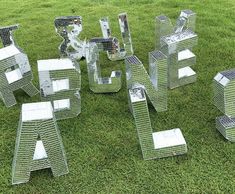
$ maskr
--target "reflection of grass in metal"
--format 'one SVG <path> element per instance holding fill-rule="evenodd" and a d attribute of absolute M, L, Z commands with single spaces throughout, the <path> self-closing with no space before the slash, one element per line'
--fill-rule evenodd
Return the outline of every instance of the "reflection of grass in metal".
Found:
<path fill-rule="evenodd" d="M 0 40 L 0 48 L 3 48 L 3 44 Z"/>
<path fill-rule="evenodd" d="M 91 90 L 95 93 L 109 93 L 118 92 L 121 88 L 122 84 L 121 81 L 121 72 L 116 71 L 112 71 L 110 76 L 106 77 L 102 77 L 101 74 L 100 62 L 99 53 L 104 51 L 104 47 L 99 48 L 97 44 L 93 42 L 89 42 L 86 54 L 87 67 L 89 80 L 89 86 Z"/>
<path fill-rule="evenodd" d="M 5 73 L 10 72 L 14 70 L 19 68 L 19 65 L 17 64 L 12 66 L 11 67 L 6 69 L 5 72 Z"/>

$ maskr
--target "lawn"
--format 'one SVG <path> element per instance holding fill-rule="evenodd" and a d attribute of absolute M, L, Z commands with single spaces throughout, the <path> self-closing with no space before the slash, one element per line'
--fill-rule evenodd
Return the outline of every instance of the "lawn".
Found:
<path fill-rule="evenodd" d="M 72 0 L 68 1 L 58 0 L 41 1 L 37 0 L 0 0 L 0 26 L 20 23 L 20 29 L 16 31 L 15 36 L 17 42 L 28 55 L 34 73 L 34 83 L 38 88 L 37 60 L 42 59 L 59 58 L 58 47 L 61 41 L 60 37 L 55 33 L 53 20 L 58 16 L 79 15 L 83 17 L 83 31 L 80 38 L 101 37 L 101 32 L 98 20 L 103 16 L 109 16 L 113 35 L 120 38 L 120 33 L 117 18 L 117 14 L 127 11 L 135 53 L 148 69 L 148 52 L 153 51 L 155 46 L 155 15 L 166 14 L 174 23 L 181 10 L 190 9 L 197 13 L 196 32 L 200 39 L 194 50 L 197 57 L 197 62 L 195 69 L 198 74 L 198 82 L 168 91 L 168 111 L 158 114 L 151 105 L 149 106 L 152 125 L 155 131 L 176 128 L 181 128 L 188 145 L 188 155 L 148 161 L 143 160 L 133 117 L 129 111 L 128 106 L 125 78 L 125 65 L 123 61 L 111 62 L 103 56 L 102 75 L 109 75 L 111 71 L 121 69 L 123 73 L 123 85 L 121 91 L 111 94 L 94 94 L 89 90 L 87 70 L 85 61 L 80 62 L 82 77 L 82 89 L 80 93 L 82 100 L 82 113 L 76 118 L 65 120 L 58 122 L 66 152 L 70 173 L 54 179 L 50 169 L 33 172 L 29 183 L 11 187 L 11 167 L 15 146 L 16 131 L 22 103 L 36 102 L 41 100 L 39 96 L 29 98 L 23 91 L 16 91 L 16 96 L 18 104 L 11 108 L 7 108 L 0 101 L 0 193 L 235 193 L 235 145 L 225 140 L 215 128 L 215 117 L 223 115 L 213 104 L 212 80 L 217 72 L 235 67 L 235 0 L 229 0 L 129 0 L 101 0 L 97 1 L 87 0 Z"/>

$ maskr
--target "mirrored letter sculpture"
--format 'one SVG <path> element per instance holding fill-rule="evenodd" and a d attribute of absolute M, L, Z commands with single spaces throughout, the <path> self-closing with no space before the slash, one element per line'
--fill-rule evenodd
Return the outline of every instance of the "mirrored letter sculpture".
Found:
<path fill-rule="evenodd" d="M 88 71 L 89 81 L 89 86 L 91 90 L 95 93 L 103 93 L 118 92 L 121 88 L 121 71 L 112 71 L 111 76 L 109 77 L 101 77 L 101 71 L 99 61 L 99 52 L 103 50 L 103 51 L 107 51 L 110 47 L 110 44 L 112 47 L 112 38 L 110 39 L 103 39 L 104 41 L 93 40 L 95 42 L 92 42 L 88 43 L 88 46 L 86 52 L 86 59 Z"/>
<path fill-rule="evenodd" d="M 58 176 L 63 175 L 68 173 L 68 168 L 64 150 L 61 137 L 57 126 L 52 107 L 50 102 L 41 102 L 37 103 L 30 103 L 22 105 L 22 110 L 17 133 L 15 152 L 13 163 L 12 172 L 12 184 L 18 184 L 28 182 L 30 178 L 30 172 L 46 168 L 51 168 L 52 172 L 54 176 Z"/>
<path fill-rule="evenodd" d="M 56 30 L 57 33 L 64 39 L 62 43 L 59 47 L 60 52 L 62 57 L 66 56 L 70 57 L 74 59 L 78 59 L 78 60 L 85 56 L 85 52 L 86 42 L 85 40 L 83 41 L 78 38 L 78 37 L 82 30 L 82 17 L 80 16 L 67 16 L 63 17 L 60 17 L 56 18 L 54 22 Z"/>
<path fill-rule="evenodd" d="M 126 13 L 122 13 L 118 15 L 119 24 L 122 38 L 123 42 L 124 48 L 120 48 L 119 42 L 117 40 L 116 45 L 116 51 L 114 52 L 107 51 L 108 58 L 113 61 L 125 59 L 124 58 L 127 56 L 133 55 L 134 51 L 133 50 L 131 38 L 127 16 L 127 14 Z M 111 31 L 108 17 L 104 17 L 100 19 L 100 24 L 103 36 L 103 38 L 111 38 Z"/>
<path fill-rule="evenodd" d="M 180 15 L 178 19 L 175 27 L 172 26 L 170 19 L 163 15 L 156 17 L 156 49 L 162 51 L 168 58 L 168 87 L 172 89 L 180 86 L 195 82 L 196 80 L 196 74 L 191 67 L 196 63 L 196 55 L 192 52 L 192 48 L 197 44 L 198 37 L 193 30 L 195 30 L 196 14 L 190 10 L 183 10 Z"/>
<path fill-rule="evenodd" d="M 0 36 L 4 47 L 12 45 L 16 45 L 15 40 L 14 42 L 13 31 L 17 29 L 18 29 L 19 25 L 17 24 L 15 25 L 13 25 L 4 27 L 0 27 Z"/>
<path fill-rule="evenodd" d="M 165 55 L 159 51 L 154 51 L 149 53 L 149 68 L 150 76 L 149 76 L 142 63 L 136 56 L 132 56 L 125 58 L 126 70 L 127 89 L 139 88 L 143 88 L 148 96 L 150 100 L 156 111 L 166 111 L 167 109 L 167 60 Z"/>
<path fill-rule="evenodd" d="M 216 118 L 216 127 L 221 134 L 228 140 L 232 142 L 235 142 L 235 103 L 234 105 L 235 99 L 235 69 L 231 69 L 233 70 L 224 71 L 219 73 L 215 76 L 213 81 L 214 91 L 214 103 L 217 108 L 226 115 L 219 117 Z"/>
<path fill-rule="evenodd" d="M 9 107 L 14 105 L 17 103 L 15 98 L 13 92 L 19 89 L 23 90 L 30 96 L 34 96 L 39 92 L 36 88 L 32 83 L 33 78 L 30 65 L 27 56 L 20 48 L 16 46 L 12 34 L 12 30 L 17 29 L 18 25 L 13 26 L 0 28 L 0 34 L 4 47 L 0 49 L 0 96 L 6 106 Z"/>
<path fill-rule="evenodd" d="M 77 62 L 67 58 L 62 59 L 57 59 L 39 60 L 38 65 L 39 79 L 40 83 L 41 99 L 43 101 L 51 101 L 53 106 L 55 115 L 57 120 L 75 117 L 81 112 L 81 100 L 79 92 L 81 88 L 81 74 L 79 65 Z"/>
<path fill-rule="evenodd" d="M 129 92 L 132 109 L 135 121 L 136 127 L 143 156 L 144 160 L 167 157 L 172 156 L 179 155 L 187 153 L 187 145 L 183 136 L 179 128 L 164 131 L 154 132 L 154 134 L 152 129 L 149 114 L 147 102 L 143 88 L 136 88 L 134 89 L 130 89 Z"/>

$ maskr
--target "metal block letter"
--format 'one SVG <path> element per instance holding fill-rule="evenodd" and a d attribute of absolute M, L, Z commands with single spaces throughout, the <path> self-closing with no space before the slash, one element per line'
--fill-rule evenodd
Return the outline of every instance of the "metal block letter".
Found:
<path fill-rule="evenodd" d="M 37 103 L 30 103 L 22 105 L 22 110 L 18 128 L 16 142 L 15 151 L 12 169 L 12 184 L 18 184 L 28 182 L 30 178 L 30 172 L 46 168 L 51 168 L 52 172 L 54 176 L 58 176 L 63 175 L 68 173 L 68 168 L 64 150 L 61 137 L 57 126 L 52 107 L 50 102 L 41 102 Z"/>
<path fill-rule="evenodd" d="M 143 88 L 136 88 L 134 89 L 129 89 L 130 100 L 135 121 L 137 131 L 142 152 L 143 158 L 146 160 L 167 157 L 171 156 L 180 155 L 187 153 L 187 145 L 183 136 L 180 129 L 178 128 L 164 131 L 154 132 L 151 126 L 151 122 L 150 120 L 147 102 Z"/>
<path fill-rule="evenodd" d="M 125 60 L 126 68 L 126 74 L 127 86 L 128 90 L 131 89 L 138 88 L 140 87 L 144 89 L 156 111 L 166 111 L 167 109 L 167 60 L 165 55 L 159 51 L 154 51 L 149 53 L 149 70 L 150 74 L 149 76 L 140 60 L 135 56 L 131 56 L 126 58 Z"/>
<path fill-rule="evenodd" d="M 80 16 L 67 16 L 63 17 L 60 17 L 56 18 L 54 22 L 56 31 L 64 40 L 63 41 L 59 47 L 60 52 L 62 57 L 68 56 L 74 59 L 78 59 L 78 60 L 85 56 L 85 52 L 86 42 L 85 40 L 83 41 L 78 38 L 78 37 L 82 30 L 82 17 Z"/>
<path fill-rule="evenodd" d="M 105 51 L 110 50 L 113 44 L 113 38 L 107 39 L 102 39 L 97 38 L 92 40 L 91 41 L 88 45 L 86 53 L 86 59 L 88 71 L 89 82 L 89 86 L 91 90 L 95 93 L 103 93 L 118 92 L 121 88 L 122 83 L 121 82 L 121 71 L 112 71 L 111 76 L 109 77 L 101 77 L 101 70 L 99 62 L 99 52 L 101 51 Z"/>
<path fill-rule="evenodd" d="M 39 60 L 38 65 L 39 79 L 40 83 L 41 99 L 43 101 L 51 101 L 54 109 L 55 115 L 57 120 L 75 117 L 81 112 L 81 100 L 79 92 L 81 88 L 81 74 L 79 65 L 77 62 L 67 58 L 57 59 Z"/>
<path fill-rule="evenodd" d="M 197 44 L 197 40 L 198 38 L 194 31 L 195 30 L 196 14 L 190 10 L 183 10 L 177 20 L 175 28 L 171 25 L 170 19 L 165 16 L 160 16 L 156 17 L 156 49 L 161 50 L 168 58 L 168 87 L 172 89 L 180 86 L 195 82 L 196 80 L 196 74 L 191 67 L 196 63 L 196 55 L 192 52 L 192 48 Z"/>
<path fill-rule="evenodd" d="M 0 97 L 3 101 L 6 106 L 9 107 L 14 105 L 17 103 L 15 98 L 13 92 L 19 89 L 23 90 L 30 96 L 37 95 L 38 91 L 32 82 L 33 77 L 32 74 L 31 69 L 27 55 L 16 45 L 12 35 L 12 30 L 17 29 L 19 25 L 11 26 L 0 28 L 0 36 L 2 40 L 4 47 L 0 49 Z"/>
<path fill-rule="evenodd" d="M 214 95 L 214 103 L 217 108 L 226 115 L 219 117 L 216 118 L 216 127 L 219 132 L 228 140 L 232 142 L 235 142 L 235 103 L 234 105 L 235 99 L 235 92 L 234 94 L 235 86 L 235 69 L 231 69 L 233 70 L 229 70 L 221 72 L 220 72 L 215 76 L 213 81 Z"/>
<path fill-rule="evenodd" d="M 126 13 L 122 13 L 118 15 L 119 24 L 124 48 L 120 48 L 119 42 L 117 40 L 116 45 L 116 52 L 113 52 L 107 51 L 107 54 L 109 59 L 114 61 L 117 60 L 121 60 L 125 58 L 126 56 L 130 56 L 134 53 L 132 45 L 131 36 L 128 22 L 127 15 Z M 111 31 L 108 17 L 104 17 L 100 19 L 100 24 L 103 36 L 103 38 L 112 38 Z"/>

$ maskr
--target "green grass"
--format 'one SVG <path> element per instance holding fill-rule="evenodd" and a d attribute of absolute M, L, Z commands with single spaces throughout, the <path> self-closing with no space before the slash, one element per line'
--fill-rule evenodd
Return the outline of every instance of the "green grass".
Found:
<path fill-rule="evenodd" d="M 22 26 L 15 34 L 16 41 L 27 53 L 33 69 L 34 77 L 34 82 L 38 87 L 38 81 L 36 61 L 40 59 L 59 58 L 58 48 L 61 40 L 55 33 L 53 21 L 56 16 L 77 15 L 83 16 L 83 31 L 81 37 L 88 39 L 101 36 L 101 32 L 98 21 L 99 18 L 106 15 L 110 17 L 113 36 L 120 37 L 117 19 L 117 13 L 128 12 L 130 26 L 135 53 L 142 62 L 148 67 L 148 52 L 154 50 L 155 40 L 154 36 L 155 16 L 165 14 L 174 21 L 178 17 L 180 10 L 191 9 L 197 13 L 197 20 L 196 31 L 199 36 L 199 44 L 194 50 L 197 56 L 197 63 L 195 67 L 198 74 L 198 79 L 196 83 L 185 86 L 169 91 L 168 112 L 158 113 L 150 106 L 150 112 L 152 125 L 155 130 L 164 130 L 179 127 L 185 136 L 189 150 L 187 155 L 156 160 L 143 161 L 133 118 L 128 108 L 125 80 L 125 66 L 123 62 L 112 63 L 105 57 L 102 71 L 104 75 L 109 75 L 112 70 L 122 69 L 123 75 L 123 86 L 120 92 L 113 94 L 93 94 L 89 89 L 87 71 L 85 61 L 81 61 L 82 81 L 82 113 L 76 118 L 58 122 L 67 156 L 70 174 L 53 179 L 50 169 L 31 173 L 31 179 L 29 183 L 11 187 L 11 167 L 15 144 L 16 132 L 22 103 L 35 102 L 39 101 L 39 96 L 31 98 L 21 91 L 16 92 L 17 105 L 8 109 L 0 101 L 0 193 L 140 193 L 235 193 L 235 144 L 230 143 L 223 138 L 215 128 L 215 117 L 223 114 L 216 109 L 212 102 L 213 93 L 212 88 L 212 79 L 218 71 L 234 68 L 235 54 L 235 0 L 156 0 L 123 0 L 117 1 L 100 0 L 95 2 L 91 0 L 80 0 L 60 1 L 50 0 L 46 1 L 32 0 L 0 0 L 0 26 L 18 23 Z"/>

